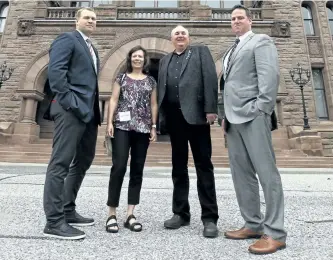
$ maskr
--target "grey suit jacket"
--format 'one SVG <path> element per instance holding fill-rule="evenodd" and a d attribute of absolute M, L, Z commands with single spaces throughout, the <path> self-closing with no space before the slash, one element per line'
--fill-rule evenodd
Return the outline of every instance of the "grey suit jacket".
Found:
<path fill-rule="evenodd" d="M 223 74 L 224 84 L 224 110 L 226 119 L 231 123 L 236 124 L 244 123 L 252 120 L 261 113 L 266 113 L 271 115 L 275 106 L 279 83 L 279 70 L 278 53 L 275 44 L 269 36 L 262 34 L 252 34 L 239 43 L 232 56 L 229 67 Z M 228 50 L 222 60 L 223 62 Z"/>
<path fill-rule="evenodd" d="M 179 99 L 182 113 L 186 121 L 190 124 L 196 125 L 207 124 L 206 113 L 217 113 L 217 101 L 218 85 L 215 64 L 207 46 L 197 45 L 199 46 L 189 46 L 186 51 L 181 70 L 178 89 L 179 91 Z M 167 75 L 168 66 L 172 56 L 172 53 L 171 53 L 162 58 L 159 65 L 158 85 L 157 86 L 159 112 L 160 110 L 159 119 L 160 123 L 165 121 L 163 106 L 161 106 L 166 95 Z"/>
<path fill-rule="evenodd" d="M 87 45 L 80 33 L 77 31 L 72 32 L 67 32 L 58 36 L 51 45 L 49 52 L 50 60 L 48 68 L 48 76 L 50 88 L 54 95 L 54 99 L 66 110 L 70 110 L 80 119 L 87 124 L 94 117 L 97 123 L 101 124 L 101 116 L 99 106 L 98 75 L 100 64 L 97 50 L 93 47 L 97 58 L 97 71 L 95 70 L 93 60 Z M 47 115 L 43 117 L 47 119 Z M 49 114 L 49 108 L 47 112 Z"/>

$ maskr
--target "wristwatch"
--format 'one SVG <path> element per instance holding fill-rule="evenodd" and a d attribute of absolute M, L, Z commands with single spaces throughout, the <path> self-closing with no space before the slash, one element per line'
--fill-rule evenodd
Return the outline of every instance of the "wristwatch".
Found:
<path fill-rule="evenodd" d="M 153 123 L 152 128 L 155 128 L 156 130 L 156 126 L 157 127 L 155 123 L 154 125 Z"/>

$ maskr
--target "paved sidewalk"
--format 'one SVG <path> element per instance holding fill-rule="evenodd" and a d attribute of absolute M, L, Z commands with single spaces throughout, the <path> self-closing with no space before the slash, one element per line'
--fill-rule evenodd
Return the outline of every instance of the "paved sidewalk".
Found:
<path fill-rule="evenodd" d="M 146 168 L 141 196 L 141 203 L 136 212 L 138 219 L 143 225 L 143 232 L 135 233 L 123 228 L 122 222 L 125 220 L 128 180 L 127 176 L 124 182 L 118 215 L 120 230 L 118 234 L 107 234 L 104 227 L 107 216 L 106 202 L 109 174 L 109 167 L 92 167 L 84 181 L 78 197 L 78 210 L 82 215 L 95 217 L 96 226 L 82 228 L 87 234 L 86 240 L 78 241 L 66 241 L 44 238 L 42 233 L 45 223 L 45 219 L 42 206 L 42 197 L 46 166 L 6 164 L 0 163 L 0 260 L 37 259 L 92 259 L 96 260 L 113 259 L 230 259 L 234 260 L 257 259 L 316 259 L 325 260 L 333 259 L 332 235 L 333 225 L 333 169 L 281 169 L 285 193 L 286 215 L 286 228 L 288 232 L 287 249 L 271 255 L 261 256 L 250 255 L 247 251 L 248 246 L 256 240 L 234 241 L 225 239 L 222 234 L 225 230 L 239 228 L 243 223 L 238 208 L 229 169 L 216 169 L 216 183 L 220 218 L 218 225 L 220 236 L 215 239 L 207 239 L 202 236 L 202 225 L 200 221 L 200 208 L 196 188 L 196 179 L 194 170 L 190 168 L 190 199 L 192 218 L 190 226 L 175 230 L 164 230 L 163 221 L 171 216 L 172 183 L 169 168 Z M 263 210 L 266 206 L 262 202 Z"/>

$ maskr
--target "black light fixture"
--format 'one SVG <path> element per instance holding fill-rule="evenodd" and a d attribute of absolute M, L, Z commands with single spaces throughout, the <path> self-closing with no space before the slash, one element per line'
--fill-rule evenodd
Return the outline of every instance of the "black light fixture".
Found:
<path fill-rule="evenodd" d="M 305 101 L 304 97 L 303 88 L 310 80 L 311 75 L 311 71 L 307 69 L 303 69 L 300 65 L 298 62 L 297 67 L 290 70 L 290 74 L 293 81 L 295 83 L 300 87 L 302 99 L 303 109 L 304 118 L 303 119 L 304 123 L 303 128 L 305 130 L 310 129 L 309 122 L 308 124 L 308 119 L 306 111 Z"/>
<path fill-rule="evenodd" d="M 0 89 L 1 89 L 3 82 L 8 80 L 11 76 L 14 70 L 13 68 L 8 68 L 5 60 L 4 62 L 1 66 L 1 70 L 0 74 L 1 72 L 0 79 Z"/>

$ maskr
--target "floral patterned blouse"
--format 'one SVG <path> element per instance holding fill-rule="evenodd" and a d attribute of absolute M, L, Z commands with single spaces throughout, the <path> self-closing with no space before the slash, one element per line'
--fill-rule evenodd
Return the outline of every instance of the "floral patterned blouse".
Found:
<path fill-rule="evenodd" d="M 121 74 L 117 74 L 116 81 L 120 86 L 120 93 L 119 97 L 118 106 L 116 110 L 115 115 L 114 123 L 116 128 L 127 131 L 131 131 L 131 130 L 142 133 L 150 133 L 152 124 L 151 103 L 151 94 L 153 90 L 157 84 L 155 80 L 152 76 L 147 76 L 146 78 L 139 80 L 130 78 L 127 74 Z M 120 112 L 127 112 L 129 111 L 130 115 L 130 121 L 120 121 Z"/>

